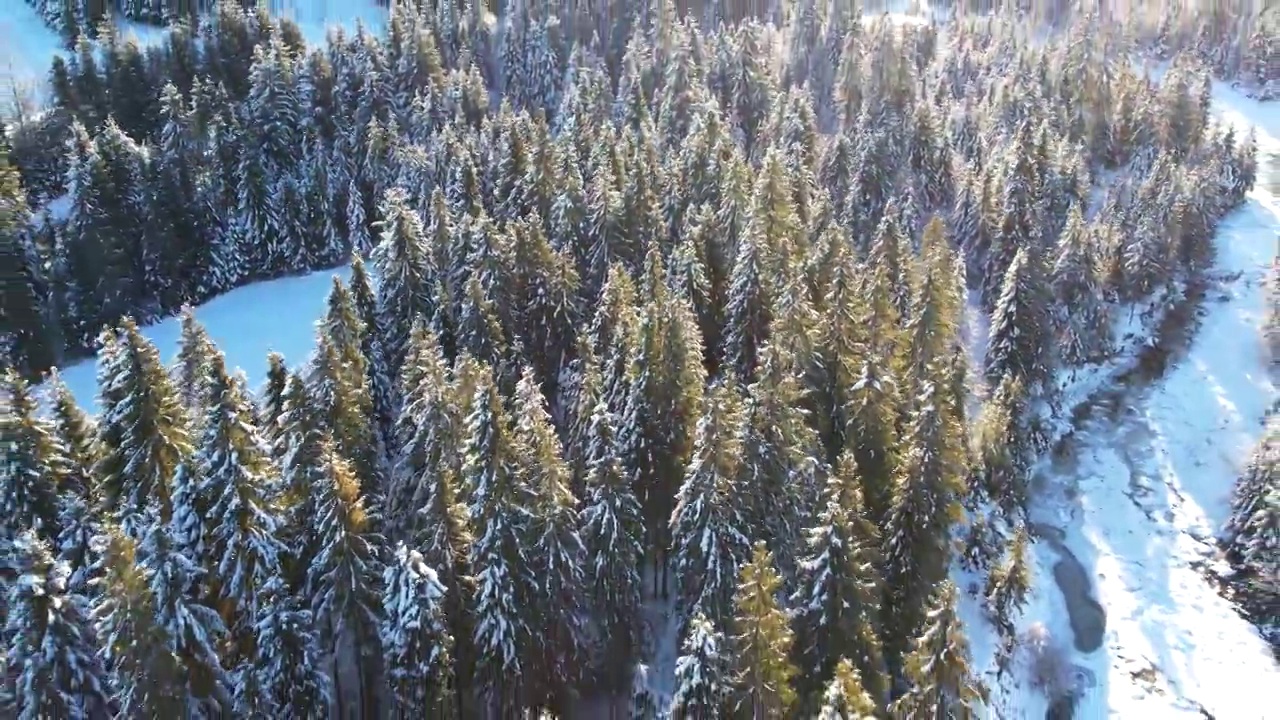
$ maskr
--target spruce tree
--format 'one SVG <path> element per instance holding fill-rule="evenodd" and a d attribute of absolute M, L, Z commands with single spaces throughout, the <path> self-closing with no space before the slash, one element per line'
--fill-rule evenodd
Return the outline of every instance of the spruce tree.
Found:
<path fill-rule="evenodd" d="M 955 611 L 955 586 L 945 580 L 935 593 L 925 625 L 905 663 L 905 674 L 911 688 L 896 700 L 891 708 L 893 717 L 912 720 L 942 716 L 966 719 L 977 717 L 978 710 L 985 694 L 969 666 L 969 645 Z"/>
<path fill-rule="evenodd" d="M 713 623 L 699 613 L 690 618 L 675 669 L 675 687 L 669 711 L 674 720 L 714 720 L 727 714 L 733 689 L 731 671 L 733 660 L 723 634 Z"/>
<path fill-rule="evenodd" d="M 208 363 L 217 350 L 202 324 L 196 319 L 193 308 L 186 306 L 181 311 L 181 326 L 177 357 L 172 373 L 173 379 L 183 407 L 188 408 L 198 422 L 203 420 L 203 413 L 208 401 Z"/>
<path fill-rule="evenodd" d="M 805 707 L 816 708 L 841 659 L 854 661 L 861 678 L 866 678 L 866 691 L 882 702 L 888 696 L 883 657 L 876 629 L 878 622 L 878 574 L 873 563 L 877 529 L 866 520 L 853 456 L 846 451 L 828 480 L 814 526 L 808 530 L 807 547 L 800 569 L 799 587 L 792 597 L 797 635 L 797 655 L 802 673 L 797 687 Z"/>
<path fill-rule="evenodd" d="M 408 351 L 411 331 L 420 316 L 430 323 L 435 315 L 434 281 L 439 272 L 418 213 L 414 212 L 405 193 L 399 190 L 392 190 L 385 196 L 380 212 L 383 219 L 380 240 L 371 257 L 372 268 L 378 279 L 376 294 L 377 323 L 383 333 L 383 345 L 389 371 L 398 373 Z M 431 202 L 431 223 L 433 228 L 451 229 L 452 221 L 437 188 Z"/>
<path fill-rule="evenodd" d="M 159 517 L 166 523 L 172 518 L 171 478 L 191 452 L 187 416 L 179 402 L 179 398 L 161 364 L 156 348 L 144 338 L 134 321 L 125 319 L 115 350 L 104 355 L 99 373 L 102 413 L 99 426 L 99 440 L 106 451 L 94 470 L 102 485 L 104 508 L 109 515 L 120 522 L 124 530 L 136 538 L 142 535 L 141 520 L 153 505 L 159 508 Z"/>
<path fill-rule="evenodd" d="M 1079 365 L 1108 351 L 1110 347 L 1111 323 L 1098 278 L 1095 257 L 1079 206 L 1073 206 L 1058 242 L 1058 250 L 1052 271 L 1051 290 L 1053 301 L 1053 316 L 1057 342 L 1063 361 L 1070 365 Z"/>
<path fill-rule="evenodd" d="M 773 567 L 772 558 L 763 542 L 756 542 L 750 562 L 743 566 L 735 601 L 734 635 L 732 645 L 735 655 L 735 703 L 740 714 L 756 718 L 789 718 L 797 695 L 791 685 L 797 671 L 790 659 L 793 637 L 785 610 L 778 605 L 777 594 L 782 579 Z"/>
<path fill-rule="evenodd" d="M 203 425 L 201 447 L 196 457 L 202 502 L 207 502 L 208 554 L 216 582 L 219 607 L 235 645 L 233 658 L 253 658 L 254 640 L 252 625 L 259 609 L 262 589 L 280 570 L 280 556 L 284 549 L 278 535 L 280 522 L 271 501 L 279 482 L 278 470 L 271 461 L 270 452 L 253 422 L 253 410 L 242 380 L 228 374 L 223 357 L 216 353 L 209 362 L 209 407 Z"/>
<path fill-rule="evenodd" d="M 68 588 L 72 570 L 64 561 L 55 561 L 47 543 L 30 531 L 24 531 L 13 543 L 19 575 L 7 590 L 5 636 L 9 640 L 5 662 L 14 670 L 12 694 L 2 707 L 8 716 L 22 720 L 38 720 L 42 718 L 66 718 L 70 720 L 87 720 L 111 715 L 111 684 L 97 653 L 97 640 L 88 616 L 88 603 L 84 597 Z"/>
<path fill-rule="evenodd" d="M 320 631 L 322 640 L 333 659 L 335 700 L 340 712 L 349 712 L 353 701 L 358 713 L 375 713 L 380 704 L 377 688 L 381 655 L 378 634 L 378 619 L 382 610 L 382 568 L 379 558 L 382 548 L 382 538 L 371 530 L 371 519 L 365 509 L 358 482 L 348 462 L 338 454 L 334 446 L 328 445 L 321 451 L 325 476 L 321 479 L 316 498 L 315 536 L 316 554 L 307 573 L 307 592 L 311 597 L 314 622 Z M 357 680 L 353 689 L 342 678 L 351 676 Z M 355 663 L 355 672 L 345 670 L 346 663 Z"/>
<path fill-rule="evenodd" d="M 748 559 L 749 541 L 743 533 L 743 519 L 735 497 L 742 471 L 742 414 L 741 401 L 733 385 L 718 385 L 711 390 L 697 428 L 693 456 L 686 470 L 671 520 L 672 558 L 681 608 L 689 616 L 700 613 L 721 628 L 726 627 L 733 611 L 732 601 L 740 566 Z"/>
<path fill-rule="evenodd" d="M 311 611 L 305 607 L 306 600 L 295 596 L 284 584 L 281 578 L 274 578 L 261 592 L 265 598 L 254 626 L 254 632 L 257 639 L 256 655 L 250 665 L 242 666 L 238 677 L 239 685 L 253 688 L 255 705 L 245 709 L 243 701 L 237 704 L 238 711 L 272 717 L 305 718 L 327 717 L 332 708 L 333 694 L 332 683 L 325 669 L 326 654 L 322 651 Z"/>
<path fill-rule="evenodd" d="M 1013 632 L 1013 623 L 1010 614 L 1017 611 L 1025 601 L 1031 580 L 1028 562 L 1029 542 L 1026 527 L 1020 524 L 1009 544 L 1008 555 L 1004 562 L 989 574 L 985 590 L 987 608 L 1002 631 L 1007 634 Z"/>
<path fill-rule="evenodd" d="M 828 684 L 822 698 L 822 705 L 817 716 L 818 720 L 869 720 L 875 717 L 876 704 L 864 688 L 857 669 L 848 659 L 842 659 L 836 667 L 834 676 Z"/>
<path fill-rule="evenodd" d="M 516 389 L 513 407 L 518 408 L 513 428 L 519 465 L 532 496 L 532 520 L 529 530 L 530 571 L 539 579 L 537 594 L 530 600 L 540 631 L 532 636 L 530 692 L 533 703 L 546 705 L 560 712 L 566 712 L 572 689 L 579 679 L 577 674 L 585 659 L 586 647 L 584 594 L 585 578 L 583 563 L 584 549 L 579 532 L 577 500 L 569 489 L 570 471 L 561 456 L 560 443 L 553 427 L 537 382 L 527 367 Z"/>
<path fill-rule="evenodd" d="M 391 688 L 390 709 L 396 716 L 411 717 L 454 718 L 457 712 L 451 656 L 452 642 L 445 610 L 445 589 L 435 572 L 426 565 L 421 554 L 400 544 L 384 572 L 383 585 L 385 592 L 384 612 L 379 631 L 381 645 L 386 659 L 388 680 Z"/>
<path fill-rule="evenodd" d="M 1002 291 L 992 313 L 992 320 L 985 364 L 985 373 L 989 383 L 996 384 L 1006 375 L 1010 375 L 1022 382 L 1025 389 L 1035 395 L 1049 379 L 1052 368 L 1052 348 L 1050 319 L 1046 285 L 1035 251 L 1024 248 L 1018 251 L 1005 277 Z"/>
<path fill-rule="evenodd" d="M 109 528 L 100 539 L 93 583 L 97 591 L 92 611 L 103 656 L 111 670 L 116 693 L 117 712 L 123 717 L 184 717 L 186 696 L 177 660 L 170 650 L 165 632 L 156 621 L 155 603 L 144 570 L 137 561 L 135 541 L 115 528 Z"/>
<path fill-rule="evenodd" d="M 183 691 L 182 704 L 192 713 L 216 711 L 217 707 L 230 708 L 230 696 L 218 653 L 226 628 L 216 610 L 201 603 L 197 596 L 204 570 L 190 559 L 175 541 L 170 524 L 153 521 L 138 550 L 154 608 L 156 626 L 162 634 L 176 665 L 179 687 Z"/>
<path fill-rule="evenodd" d="M 288 551 L 281 564 L 286 587 L 295 591 L 303 588 L 309 564 L 317 550 L 314 543 L 316 510 L 315 501 L 324 478 L 322 450 L 327 437 L 323 420 L 304 381 L 297 374 L 289 374 L 283 396 L 283 406 L 279 424 L 280 433 L 273 455 L 280 460 L 281 480 L 277 501 L 281 516 L 280 539 Z M 280 612 L 289 613 L 306 612 L 308 610 L 281 606 Z"/>
<path fill-rule="evenodd" d="M 366 361 L 366 379 L 370 396 L 378 458 L 379 464 L 387 462 L 389 449 L 393 442 L 392 429 L 397 415 L 399 400 L 393 382 L 394 375 L 383 344 L 386 332 L 379 322 L 374 293 L 363 262 L 358 256 L 353 256 L 350 284 L 352 300 L 363 327 L 360 349 Z"/>
<path fill-rule="evenodd" d="M 607 641 L 606 649 L 601 654 L 605 687 L 615 692 L 621 689 L 641 642 L 639 623 L 642 589 L 639 567 L 643 554 L 640 507 L 623 472 L 617 453 L 613 416 L 605 403 L 598 401 L 590 415 L 585 441 L 585 480 L 586 494 L 581 533 L 586 552 L 584 560 L 594 615 Z"/>
<path fill-rule="evenodd" d="M 923 621 L 923 599 L 932 587 L 944 579 L 950 553 L 950 530 L 960 511 L 957 500 L 963 490 L 964 459 L 958 425 L 942 405 L 940 393 L 933 383 L 925 382 L 903 442 L 905 450 L 900 464 L 897 498 L 888 521 L 888 532 L 884 538 L 886 558 L 886 595 L 889 611 L 885 619 L 885 642 L 891 658 L 906 651 L 908 640 L 916 635 Z"/>
<path fill-rule="evenodd" d="M 46 420 L 38 416 L 37 403 L 25 381 L 12 369 L 0 371 L 0 406 L 3 410 L 3 420 L 0 424 L 0 445 L 6 449 L 5 461 L 0 467 L 0 542 L 11 541 L 25 532 L 33 532 L 45 543 L 56 541 L 59 535 L 59 480 L 67 461 L 66 453 Z"/>
<path fill-rule="evenodd" d="M 280 424 L 284 409 L 284 396 L 289 377 L 289 371 L 283 356 L 275 351 L 268 354 L 268 367 L 266 383 L 260 394 L 259 411 L 256 420 L 265 440 L 272 449 L 273 457 L 279 458 L 281 430 Z"/>
<path fill-rule="evenodd" d="M 488 709 L 507 714 L 517 709 L 524 695 L 526 665 L 521 652 L 528 647 L 533 630 L 525 609 L 536 593 L 537 581 L 522 549 L 532 520 L 529 508 L 529 490 L 522 482 L 513 432 L 490 373 L 486 368 L 479 379 L 467 424 L 467 438 L 464 448 L 463 478 L 470 495 L 470 512 L 478 534 L 472 550 L 472 566 L 476 584 L 473 612 L 475 620 L 474 645 L 477 661 L 476 690 Z"/>
<path fill-rule="evenodd" d="M 59 521 L 60 532 L 55 544 L 59 559 L 67 562 L 72 569 L 71 590 L 82 593 L 86 588 L 92 538 L 99 533 L 99 517 L 96 512 L 98 484 L 92 470 L 103 452 L 98 443 L 95 421 L 78 406 L 69 389 L 55 370 L 51 375 L 49 383 L 53 391 L 52 426 L 55 438 L 66 452 L 66 462 L 60 482 L 59 498 L 60 502 Z"/>

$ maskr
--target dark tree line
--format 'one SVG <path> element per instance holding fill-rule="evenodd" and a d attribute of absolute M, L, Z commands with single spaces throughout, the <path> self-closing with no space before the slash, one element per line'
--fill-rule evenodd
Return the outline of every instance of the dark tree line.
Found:
<path fill-rule="evenodd" d="M 1019 25 L 984 19 L 940 27 L 865 19 L 851 2 L 805 0 L 764 18 L 729 3 L 689 16 L 667 2 L 589 7 L 512 3 L 495 23 L 482 4 L 398 8 L 383 35 L 332 33 L 326 48 L 306 49 L 295 26 L 229 5 L 146 53 L 107 32 L 50 71 L 56 107 L 15 131 L 1 177 L 0 252 L 7 258 L 0 333 L 14 369 L 4 376 L 0 444 L 16 449 L 0 480 L 10 698 L 14 713 L 97 717 L 98 705 L 124 714 L 469 717 L 539 710 L 563 716 L 583 693 L 632 698 L 634 714 L 671 710 L 677 718 L 967 714 L 982 699 L 947 578 L 953 538 L 965 538 L 963 561 L 988 568 L 987 604 L 1003 619 L 1026 591 L 1024 506 L 1036 411 L 1055 392 L 1055 372 L 1107 356 L 1113 317 L 1173 292 L 1212 261 L 1212 229 L 1254 183 L 1253 143 L 1210 122 L 1206 78 L 1179 64 L 1157 84 L 1112 61 L 1123 41 L 1083 24 L 1052 43 L 1028 44 Z M 335 280 L 310 358 L 273 358 L 266 387 L 250 390 L 188 313 L 177 362 L 167 368 L 138 326 L 243 284 L 349 263 L 350 283 Z M 91 348 L 98 352 L 101 416 L 89 419 L 53 379 L 53 416 L 41 415 L 26 378 Z M 642 617 L 671 598 L 682 634 L 674 698 L 655 698 L 644 678 L 652 659 Z M 992 318 L 984 367 L 969 369 L 962 325 L 971 302 Z M 991 389 L 980 417 L 970 417 L 970 378 Z M 30 211 L 58 196 L 66 215 Z"/>

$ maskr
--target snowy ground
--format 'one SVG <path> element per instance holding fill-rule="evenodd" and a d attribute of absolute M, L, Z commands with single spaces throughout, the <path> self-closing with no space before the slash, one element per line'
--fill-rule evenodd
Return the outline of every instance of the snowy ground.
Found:
<path fill-rule="evenodd" d="M 322 317 L 333 275 L 348 280 L 350 269 L 340 268 L 250 285 L 234 290 L 196 308 L 195 313 L 213 340 L 225 354 L 228 367 L 244 369 L 255 389 L 265 378 L 268 352 L 274 351 L 282 353 L 292 368 L 306 361 L 314 345 L 316 329 L 310 320 Z M 97 412 L 96 366 L 92 360 L 85 360 L 62 370 L 61 375 L 80 404 L 88 411 Z M 176 357 L 180 332 L 180 318 L 172 317 L 143 329 L 144 333 L 158 348 L 164 362 L 171 363 Z"/>
<path fill-rule="evenodd" d="M 1226 518 L 1231 489 L 1250 450 L 1262 435 L 1262 418 L 1276 397 L 1261 340 L 1266 274 L 1275 256 L 1280 235 L 1280 202 L 1262 186 L 1218 229 L 1216 280 L 1205 301 L 1203 323 L 1186 356 L 1153 387 L 1112 407 L 1102 405 L 1079 429 L 1064 455 L 1038 468 L 1032 519 L 1047 531 L 1035 547 L 1034 588 L 1019 623 L 1020 630 L 1042 622 L 1062 646 L 1083 690 L 1076 717 L 1189 717 L 1254 718 L 1280 717 L 1265 699 L 1280 680 L 1280 671 L 1267 645 L 1205 576 L 1219 560 L 1212 540 Z M 1067 556 L 1073 556 L 1089 582 L 1078 590 L 1094 597 L 1107 616 L 1098 648 L 1074 649 L 1071 615 L 1052 572 Z M 1219 116 L 1243 129 L 1255 128 L 1263 157 L 1280 149 L 1280 108 L 1258 104 L 1220 86 L 1214 96 Z M 1048 703 L 1027 685 L 1025 668 L 1018 666 L 998 681 L 993 670 L 985 678 L 992 686 L 992 716 L 1041 717 Z M 972 597 L 962 607 L 970 624 L 976 665 L 983 671 L 990 667 L 994 640 Z M 1075 385 L 1095 386 L 1110 373 L 1101 368 L 1073 382 L 1072 396 L 1085 396 Z M 1076 607 L 1078 617 L 1088 621 L 1090 608 Z"/>

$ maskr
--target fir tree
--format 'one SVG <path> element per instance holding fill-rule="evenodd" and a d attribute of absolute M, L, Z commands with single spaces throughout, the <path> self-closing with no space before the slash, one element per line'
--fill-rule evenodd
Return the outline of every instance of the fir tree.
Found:
<path fill-rule="evenodd" d="M 985 590 L 985 596 L 988 609 L 1004 633 L 1009 634 L 1014 629 L 1010 614 L 1017 611 L 1025 601 L 1031 580 L 1029 573 L 1027 553 L 1029 542 L 1026 527 L 1019 525 L 1009 545 L 1008 556 L 1003 564 L 997 567 L 989 574 Z"/>
<path fill-rule="evenodd" d="M 772 565 L 772 559 L 763 542 L 756 542 L 750 563 L 743 565 L 740 582 L 735 599 L 735 633 L 732 644 L 735 654 L 736 705 L 739 713 L 755 718 L 781 718 L 789 716 L 796 698 L 791 684 L 798 670 L 790 661 L 793 637 L 785 611 L 778 606 L 776 596 L 782 580 Z"/>
<path fill-rule="evenodd" d="M 421 219 L 410 207 L 407 195 L 401 191 L 391 190 L 385 198 L 380 213 L 383 219 L 380 241 L 371 258 L 372 267 L 378 278 L 376 297 L 377 324 L 383 331 L 383 347 L 390 372 L 398 372 L 409 349 L 411 330 L 420 316 L 431 322 L 436 314 L 433 281 L 439 270 L 428 246 Z M 443 196 L 437 188 L 432 198 L 432 227 L 448 230 L 451 226 L 447 207 L 443 203 Z"/>
<path fill-rule="evenodd" d="M 690 620 L 675 669 L 675 688 L 669 710 L 672 718 L 678 720 L 712 720 L 726 715 L 733 690 L 731 672 L 732 659 L 723 635 L 708 619 L 696 613 Z"/>
<path fill-rule="evenodd" d="M 96 426 L 92 418 L 77 405 L 69 389 L 56 371 L 50 377 L 49 383 L 53 390 L 52 426 L 56 440 L 66 452 L 66 465 L 60 481 L 59 535 L 55 545 L 59 559 L 67 562 L 73 570 L 69 588 L 77 593 L 86 590 L 87 570 L 90 563 L 90 547 L 92 539 L 99 531 L 96 507 L 97 482 L 92 470 L 103 452 L 97 442 Z"/>
<path fill-rule="evenodd" d="M 948 581 L 944 581 L 937 591 L 925 626 L 905 664 L 905 674 L 912 687 L 895 701 L 891 709 L 894 717 L 910 720 L 943 716 L 967 719 L 977 717 L 978 708 L 985 694 L 969 668 L 969 646 L 955 612 L 955 587 Z"/>
<path fill-rule="evenodd" d="M 1023 383 L 1025 390 L 1035 393 L 1050 378 L 1052 350 L 1050 317 L 1042 271 L 1034 251 L 1024 248 L 1017 252 L 1005 278 L 1003 288 L 992 314 L 989 344 L 987 349 L 985 374 L 989 382 L 996 384 L 1006 375 L 1011 375 Z"/>
<path fill-rule="evenodd" d="M 208 401 L 208 363 L 217 350 L 204 328 L 196 318 L 192 308 L 188 306 L 181 311 L 181 327 L 177 359 L 172 372 L 173 380 L 183 406 L 190 409 L 198 420 L 203 420 L 202 415 Z"/>
<path fill-rule="evenodd" d="M 472 552 L 472 568 L 476 580 L 474 646 L 478 663 L 477 690 L 489 708 L 506 714 L 515 710 L 523 695 L 526 668 L 521 651 L 528 646 L 533 631 L 523 605 L 535 596 L 536 581 L 523 549 L 531 521 L 527 489 L 521 481 L 510 423 L 505 413 L 490 374 L 486 371 L 477 385 L 467 427 L 463 473 L 471 498 L 471 516 L 476 524 L 477 536 Z"/>
<path fill-rule="evenodd" d="M 457 710 L 453 685 L 451 652 L 452 642 L 444 607 L 446 591 L 435 572 L 426 565 L 421 554 L 401 544 L 395 551 L 393 559 L 384 572 L 383 583 L 385 590 L 384 613 L 379 632 L 381 645 L 386 659 L 388 679 L 391 686 L 391 711 L 399 716 L 452 718 Z"/>
<path fill-rule="evenodd" d="M 227 373 L 222 355 L 216 353 L 210 361 L 209 386 L 210 405 L 203 426 L 201 447 L 196 457 L 201 485 L 198 493 L 207 504 L 208 552 L 217 583 L 217 595 L 224 620 L 236 646 L 235 657 L 252 658 L 254 643 L 252 624 L 258 613 L 262 589 L 280 570 L 280 555 L 284 549 L 278 537 L 279 520 L 270 502 L 279 481 L 278 471 L 271 462 L 269 451 L 253 422 L 253 411 L 242 380 Z"/>
<path fill-rule="evenodd" d="M 281 447 L 281 420 L 284 410 L 284 395 L 290 375 L 283 356 L 272 351 L 268 356 L 267 380 L 261 393 L 260 410 L 256 419 L 264 439 L 273 450 L 273 456 L 279 458 L 278 451 Z"/>
<path fill-rule="evenodd" d="M 17 719 L 63 718 L 78 720 L 105 717 L 112 713 L 109 679 L 97 655 L 96 638 L 88 617 L 88 604 L 85 598 L 69 589 L 70 567 L 64 562 L 54 560 L 47 544 L 27 530 L 13 543 L 20 575 L 7 590 L 5 637 L 9 639 L 6 662 L 14 671 L 12 696 L 5 703 L 6 714 Z"/>
<path fill-rule="evenodd" d="M 177 666 L 179 689 L 185 690 L 182 702 L 189 712 L 198 713 L 200 708 L 210 712 L 219 707 L 230 708 L 230 697 L 220 662 L 218 648 L 226 631 L 224 624 L 216 611 L 195 599 L 195 591 L 199 589 L 204 570 L 190 559 L 174 541 L 172 528 L 168 524 L 153 521 L 138 550 L 155 612 L 155 621 Z"/>
<path fill-rule="evenodd" d="M 1051 286 L 1057 342 L 1063 361 L 1070 365 L 1078 365 L 1107 351 L 1110 346 L 1110 319 L 1103 297 L 1097 274 L 1096 261 L 1079 207 L 1073 205 L 1058 243 L 1058 251 L 1052 271 Z"/>
<path fill-rule="evenodd" d="M 926 382 L 904 439 L 905 454 L 899 467 L 898 497 L 890 515 L 884 543 L 886 555 L 886 584 L 889 613 L 886 618 L 885 641 L 891 655 L 905 651 L 908 639 L 915 636 L 922 622 L 922 598 L 944 577 L 949 558 L 949 532 L 960 510 L 957 499 L 963 490 L 964 463 L 958 427 L 941 404 L 940 394 L 932 383 Z"/>

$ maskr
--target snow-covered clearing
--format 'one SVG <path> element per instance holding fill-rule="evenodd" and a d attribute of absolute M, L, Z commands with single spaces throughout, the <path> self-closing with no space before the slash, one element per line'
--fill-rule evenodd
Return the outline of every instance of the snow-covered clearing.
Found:
<path fill-rule="evenodd" d="M 1225 220 L 1217 233 L 1218 255 L 1199 330 L 1186 355 L 1154 386 L 1134 393 L 1105 391 L 1058 457 L 1046 459 L 1036 471 L 1032 517 L 1040 539 L 1035 545 L 1034 589 L 1018 624 L 1019 631 L 1041 622 L 1062 647 L 1080 693 L 1076 717 L 1186 717 L 1263 718 L 1275 709 L 1265 699 L 1280 680 L 1280 668 L 1258 633 L 1215 588 L 1206 571 L 1218 562 L 1213 538 L 1226 519 L 1231 488 L 1250 450 L 1262 435 L 1262 419 L 1276 397 L 1262 343 L 1266 275 L 1276 254 L 1280 228 L 1280 203 L 1261 181 L 1246 205 Z M 972 629 L 975 663 L 991 687 L 993 716 L 1040 717 L 1049 703 L 1028 685 L 1025 656 L 999 680 L 993 668 L 994 640 L 974 598 L 968 598 L 964 608 Z M 1263 162 L 1280 148 L 1280 111 L 1218 86 L 1214 96 L 1218 115 L 1243 131 L 1256 130 Z M 1068 386 L 1070 397 L 1086 397 L 1074 385 L 1098 385 L 1112 373 L 1102 368 Z M 1098 629 L 1099 609 L 1105 613 L 1105 628 L 1095 649 L 1087 640 Z M 1062 587 L 1075 596 L 1070 612 Z M 1083 577 L 1053 577 L 1083 571 Z M 1263 167 L 1260 178 L 1276 169 Z"/>
<path fill-rule="evenodd" d="M 314 321 L 323 315 L 326 299 L 335 275 L 347 281 L 350 270 L 344 267 L 240 287 L 194 309 L 196 316 L 225 355 L 228 367 L 244 369 L 255 388 L 266 376 L 268 352 L 282 353 L 291 367 L 298 367 L 308 358 L 315 341 Z M 93 360 L 85 360 L 61 370 L 62 377 L 82 407 L 92 412 L 97 412 L 96 366 Z M 180 318 L 172 317 L 143 328 L 143 333 L 157 346 L 164 362 L 171 363 L 176 356 L 180 334 Z"/>

